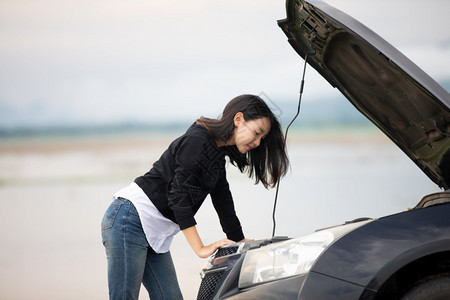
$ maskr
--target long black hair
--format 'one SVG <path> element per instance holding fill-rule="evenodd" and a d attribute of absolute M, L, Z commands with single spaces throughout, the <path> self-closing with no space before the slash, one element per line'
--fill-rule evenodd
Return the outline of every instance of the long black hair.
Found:
<path fill-rule="evenodd" d="M 264 101 L 259 97 L 255 95 L 244 94 L 234 98 L 226 105 L 220 118 L 216 119 L 201 117 L 197 121 L 206 125 L 213 139 L 219 141 L 227 142 L 233 134 L 235 126 L 234 121 L 234 116 L 241 111 L 246 121 L 267 117 L 270 121 L 271 125 L 271 129 L 262 141 L 259 146 L 249 151 L 245 154 L 241 154 L 235 145 L 222 147 L 232 164 L 238 167 L 241 172 L 247 171 L 249 178 L 255 178 L 255 184 L 261 182 L 266 188 L 269 186 L 274 187 L 277 183 L 286 173 L 289 166 L 289 160 L 286 151 L 284 138 L 279 121 Z"/>

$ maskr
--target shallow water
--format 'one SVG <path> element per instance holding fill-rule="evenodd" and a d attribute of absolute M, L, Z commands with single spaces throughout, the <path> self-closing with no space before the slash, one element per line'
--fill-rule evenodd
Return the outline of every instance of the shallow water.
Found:
<path fill-rule="evenodd" d="M 107 299 L 106 260 L 100 236 L 100 221 L 113 193 L 147 170 L 174 136 L 145 138 L 120 136 L 106 139 L 69 139 L 54 141 L 25 141 L 0 144 L 0 221 L 2 225 L 0 229 L 0 299 Z M 372 132 L 353 135 L 349 132 L 335 134 L 310 135 L 295 134 L 289 141 L 289 153 L 293 169 L 280 185 L 276 214 L 277 218 L 276 235 L 296 236 L 363 216 L 377 217 L 402 211 L 417 204 L 423 195 L 440 190 L 397 147 L 380 135 Z M 238 214 L 247 237 L 256 239 L 270 237 L 272 233 L 272 214 L 275 192 L 256 185 L 229 165 L 228 176 Z M 205 261 L 196 257 L 181 234 L 175 238 L 171 251 L 176 265 L 181 288 L 186 299 L 195 299 L 200 280 L 199 273 Z M 223 234 L 211 204 L 207 201 L 196 216 L 199 231 L 205 244 L 222 238 Z M 141 299 L 148 299 L 143 288 Z"/>

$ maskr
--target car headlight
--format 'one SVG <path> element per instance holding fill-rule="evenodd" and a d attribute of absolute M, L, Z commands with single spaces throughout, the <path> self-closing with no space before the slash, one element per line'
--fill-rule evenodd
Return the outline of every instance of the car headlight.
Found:
<path fill-rule="evenodd" d="M 248 251 L 244 259 L 239 279 L 239 288 L 245 288 L 257 284 L 292 276 L 307 273 L 320 255 L 332 242 L 340 237 L 344 234 L 368 222 L 364 221 L 350 224 L 316 232 L 312 234 L 282 242 L 275 243 L 256 249 Z"/>

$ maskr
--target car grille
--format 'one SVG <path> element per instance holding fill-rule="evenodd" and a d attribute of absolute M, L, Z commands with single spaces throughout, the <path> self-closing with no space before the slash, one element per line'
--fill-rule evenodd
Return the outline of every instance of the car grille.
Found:
<path fill-rule="evenodd" d="M 212 297 L 217 285 L 221 278 L 225 270 L 221 270 L 214 272 L 206 273 L 205 276 L 202 281 L 198 292 L 197 299 L 198 300 L 208 300 L 212 299 Z"/>
<path fill-rule="evenodd" d="M 224 268 L 217 270 L 212 270 L 206 271 L 200 286 L 197 296 L 197 300 L 208 300 L 212 299 L 214 293 L 217 285 L 222 277 L 226 269 Z M 219 248 L 215 254 L 214 258 L 231 255 L 237 252 L 239 248 L 238 246 L 227 247 Z"/>
<path fill-rule="evenodd" d="M 217 252 L 214 257 L 216 258 L 233 254 L 237 252 L 238 248 L 238 246 L 232 246 L 234 247 L 229 247 L 219 248 Z"/>

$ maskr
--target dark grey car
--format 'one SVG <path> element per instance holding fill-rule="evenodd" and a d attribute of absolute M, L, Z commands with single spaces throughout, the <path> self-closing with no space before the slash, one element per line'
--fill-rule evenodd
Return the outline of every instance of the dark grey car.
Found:
<path fill-rule="evenodd" d="M 375 219 L 365 218 L 317 231 L 311 234 L 297 238 L 275 238 L 232 245 L 219 250 L 203 271 L 203 278 L 197 299 L 432 299 L 450 299 L 450 183 L 450 94 L 401 53 L 372 31 L 351 17 L 321 1 L 286 0 L 287 18 L 278 22 L 294 50 L 323 76 L 332 86 L 337 88 L 356 108 L 392 140 L 442 191 L 417 200 L 418 204 L 411 210 Z"/>

